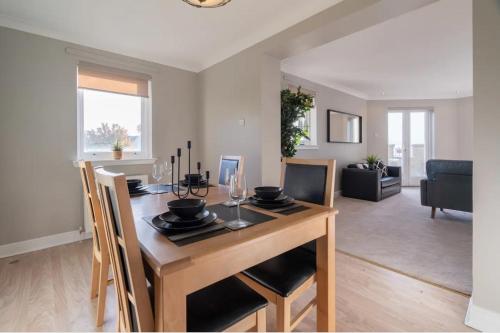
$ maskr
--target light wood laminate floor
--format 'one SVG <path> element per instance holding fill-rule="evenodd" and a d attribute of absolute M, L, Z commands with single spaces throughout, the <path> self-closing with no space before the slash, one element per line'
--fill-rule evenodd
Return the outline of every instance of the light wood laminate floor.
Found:
<path fill-rule="evenodd" d="M 110 331 L 115 329 L 115 297 L 113 286 L 108 287 L 108 299 L 104 327 L 98 328 L 94 327 L 96 301 L 89 301 L 89 287 L 91 248 L 91 242 L 88 240 L 0 260 L 0 331 Z M 465 331 L 470 329 L 463 324 L 468 301 L 466 297 L 385 269 L 341 253 L 337 252 L 337 276 L 336 280 L 337 330 L 342 331 Z M 314 321 L 315 315 L 314 311 L 297 327 L 297 331 L 314 331 L 316 326 Z M 268 306 L 268 331 L 274 330 L 274 307 Z M 312 290 L 297 302 L 306 303 L 313 294 Z"/>

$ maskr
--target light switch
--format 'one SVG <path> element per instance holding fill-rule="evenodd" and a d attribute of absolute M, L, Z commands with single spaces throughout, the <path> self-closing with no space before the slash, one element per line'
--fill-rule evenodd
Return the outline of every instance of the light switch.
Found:
<path fill-rule="evenodd" d="M 239 119 L 238 123 L 239 123 L 240 126 L 245 126 L 245 119 Z"/>

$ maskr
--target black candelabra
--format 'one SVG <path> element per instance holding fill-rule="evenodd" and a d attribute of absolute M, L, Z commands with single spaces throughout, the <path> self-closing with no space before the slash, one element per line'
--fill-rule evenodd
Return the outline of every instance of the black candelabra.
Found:
<path fill-rule="evenodd" d="M 201 162 L 197 162 L 197 174 L 191 174 L 191 158 L 190 154 L 191 150 L 191 141 L 187 141 L 188 157 L 188 172 L 187 179 L 185 179 L 186 184 L 186 190 L 182 192 L 180 188 L 181 186 L 181 157 L 182 153 L 181 148 L 177 148 L 177 191 L 174 185 L 175 184 L 174 179 L 175 156 L 171 156 L 172 174 L 172 191 L 175 195 L 181 199 L 187 198 L 190 194 L 197 197 L 207 197 L 209 190 L 209 177 L 210 175 L 208 170 L 205 172 L 206 180 L 205 190 L 203 194 L 199 192 L 201 191 L 202 185 Z M 197 179 L 197 184 L 192 183 L 193 178 Z"/>

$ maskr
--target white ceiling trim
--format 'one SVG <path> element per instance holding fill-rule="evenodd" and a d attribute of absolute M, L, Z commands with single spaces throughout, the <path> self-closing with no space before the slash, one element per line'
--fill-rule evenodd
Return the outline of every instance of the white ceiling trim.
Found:
<path fill-rule="evenodd" d="M 313 83 L 321 85 L 353 96 L 366 100 L 368 100 L 368 96 L 365 94 L 359 91 L 342 85 L 324 81 L 314 78 L 309 77 L 306 75 L 299 76 L 296 74 L 283 71 L 285 75 L 284 79 L 293 83 L 294 77 L 298 77 L 304 79 Z"/>
<path fill-rule="evenodd" d="M 298 85 L 298 83 L 294 82 L 294 77 L 298 77 L 306 80 L 312 82 L 310 83 L 321 85 L 338 91 L 352 96 L 360 98 L 367 101 L 400 100 L 425 100 L 448 99 L 452 99 L 472 97 L 472 93 L 468 92 L 461 92 L 457 94 L 441 94 L 435 95 L 431 97 L 422 95 L 392 95 L 370 96 L 360 91 L 338 84 L 309 77 L 305 75 L 299 77 L 297 74 L 289 73 L 283 71 L 285 81 Z M 311 87 L 307 89 L 313 90 Z"/>

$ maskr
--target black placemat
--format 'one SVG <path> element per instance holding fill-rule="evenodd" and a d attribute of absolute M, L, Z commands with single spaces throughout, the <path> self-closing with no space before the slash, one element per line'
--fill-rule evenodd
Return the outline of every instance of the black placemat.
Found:
<path fill-rule="evenodd" d="M 176 241 L 171 241 L 178 246 L 182 246 L 193 243 L 213 237 L 230 232 L 230 229 L 221 229 L 212 232 L 206 233 L 188 238 Z M 168 238 L 170 241 L 170 237 L 184 233 L 184 232 L 175 231 L 169 231 L 163 230 L 156 228 L 153 224 L 153 219 L 158 218 L 158 216 L 151 216 L 147 217 L 142 218 L 149 224 L 157 231 Z M 194 230 L 189 230 L 185 232 L 191 232 Z M 216 223 L 218 222 L 213 222 Z"/>
<path fill-rule="evenodd" d="M 148 217 L 143 217 L 144 220 L 160 233 L 164 235 L 176 245 L 181 246 L 194 243 L 203 240 L 230 232 L 231 230 L 227 228 L 218 230 L 211 232 L 177 241 L 172 241 L 169 237 L 181 234 L 184 232 L 160 230 L 153 225 L 153 219 L 158 218 L 158 216 L 150 216 Z M 218 221 L 228 222 L 237 219 L 237 207 L 228 207 L 221 204 L 209 206 L 206 208 L 212 212 L 216 213 L 218 217 Z M 250 222 L 246 227 L 270 221 L 277 218 L 264 214 L 240 207 L 241 219 Z M 191 232 L 191 230 L 185 232 Z"/>
<path fill-rule="evenodd" d="M 311 208 L 306 206 L 296 203 L 293 204 L 288 206 L 275 208 L 268 208 L 257 206 L 255 206 L 255 207 L 275 213 L 283 215 L 289 215 L 301 212 L 309 209 Z M 252 205 L 251 203 L 248 204 Z"/>
<path fill-rule="evenodd" d="M 160 194 L 173 192 L 172 191 L 172 186 L 169 184 L 160 184 L 159 187 Z M 156 184 L 148 184 L 146 190 L 147 191 L 151 194 L 157 194 L 157 190 L 158 188 Z M 175 190 L 177 191 L 177 186 L 174 185 Z"/>
<path fill-rule="evenodd" d="M 288 208 L 281 210 L 276 211 L 274 212 L 283 215 L 290 215 L 304 211 L 309 209 L 311 208 L 306 206 L 300 205 L 289 208 Z"/>
<path fill-rule="evenodd" d="M 130 192 L 130 189 L 129 191 L 130 197 L 135 197 L 150 194 L 157 194 L 157 189 L 159 189 L 159 194 L 168 193 L 172 192 L 172 188 L 171 185 L 167 184 L 160 184 L 159 187 L 155 184 L 148 184 L 144 185 L 141 185 L 141 190 L 135 191 Z M 177 186 L 174 186 L 176 191 L 177 191 Z"/>
<path fill-rule="evenodd" d="M 200 183 L 194 184 L 192 182 L 191 187 L 196 189 L 197 188 L 206 188 L 206 180 L 205 180 Z M 179 182 L 179 185 L 182 187 L 186 187 L 188 186 L 188 182 L 184 180 L 183 180 Z M 215 185 L 210 184 L 207 186 L 211 187 L 215 187 Z"/>
<path fill-rule="evenodd" d="M 251 225 L 259 224 L 261 223 L 270 221 L 275 219 L 275 217 L 241 207 L 240 208 L 240 215 L 241 219 L 246 221 L 251 222 Z M 219 218 L 226 222 L 238 219 L 237 218 L 237 207 L 228 207 L 222 204 L 218 204 L 216 205 L 208 206 L 207 209 L 216 213 Z"/>

